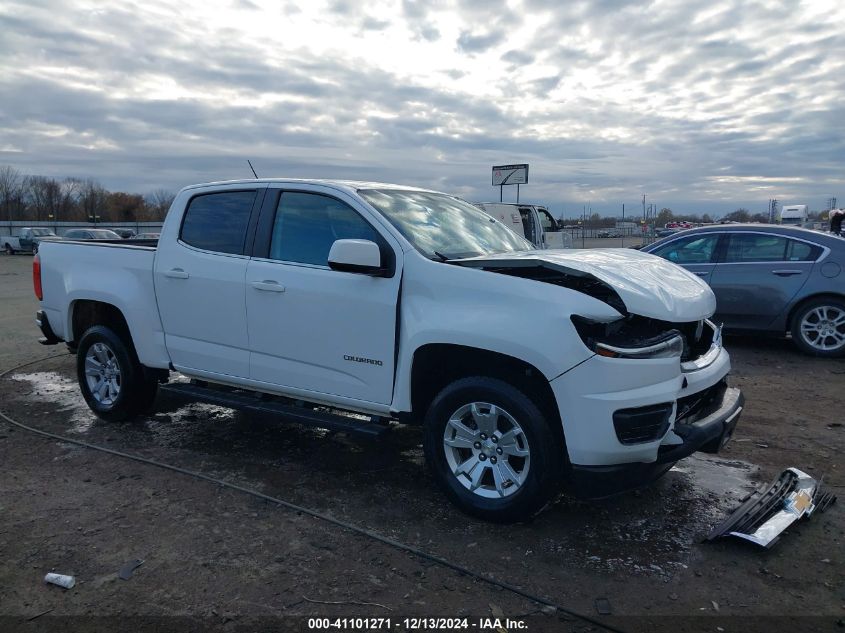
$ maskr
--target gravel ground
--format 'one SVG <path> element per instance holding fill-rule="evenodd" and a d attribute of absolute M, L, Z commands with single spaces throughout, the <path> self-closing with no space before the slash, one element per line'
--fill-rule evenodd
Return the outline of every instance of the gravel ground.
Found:
<path fill-rule="evenodd" d="M 0 382 L 0 410 L 39 429 L 192 469 L 305 506 L 440 556 L 625 630 L 838 630 L 845 613 L 842 504 L 794 527 L 768 552 L 735 540 L 701 545 L 702 536 L 755 485 L 769 481 L 786 466 L 799 466 L 841 493 L 844 484 L 842 412 L 845 362 L 802 357 L 787 341 L 727 339 L 734 361 L 733 382 L 744 389 L 748 404 L 733 441 L 719 457 L 703 456 L 685 460 L 649 489 L 590 504 L 564 498 L 530 524 L 502 527 L 471 520 L 453 509 L 437 491 L 423 464 L 419 430 L 400 426 L 378 443 L 162 397 L 151 416 L 126 424 L 107 424 L 91 416 L 78 393 L 71 356 L 65 355 L 18 370 Z M 543 611 L 534 602 L 311 517 L 205 482 L 57 441 L 38 438 L 0 421 L 0 628 L 111 629 L 131 616 L 136 630 L 198 630 L 307 629 L 307 617 L 388 617 L 403 630 L 409 616 L 469 617 L 470 629 L 499 614 L 525 622 L 529 630 L 600 630 L 597 626 Z M 63 350 L 36 345 L 28 257 L 0 257 L 0 370 Z M 68 592 L 41 582 L 50 570 L 75 575 L 78 585 Z M 127 581 L 119 580 L 117 570 L 134 558 L 145 561 Z M 595 600 L 607 598 L 613 615 L 597 615 Z"/>

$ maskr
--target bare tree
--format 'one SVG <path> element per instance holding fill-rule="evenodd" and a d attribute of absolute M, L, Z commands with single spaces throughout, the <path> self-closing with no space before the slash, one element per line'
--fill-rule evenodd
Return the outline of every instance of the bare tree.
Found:
<path fill-rule="evenodd" d="M 35 220 L 38 221 L 51 217 L 55 218 L 60 205 L 61 192 L 61 188 L 59 184 L 55 179 L 43 176 L 29 176 L 27 180 L 29 197 L 35 214 Z"/>
<path fill-rule="evenodd" d="M 75 178 L 65 178 L 60 184 L 60 193 L 58 213 L 54 216 L 58 220 L 60 218 L 65 221 L 79 219 L 78 206 L 82 185 L 82 181 Z"/>
<path fill-rule="evenodd" d="M 21 206 L 23 195 L 23 191 L 24 179 L 19 171 L 12 167 L 7 165 L 0 168 L 0 205 L 2 205 L 2 217 L 7 218 L 11 223 L 13 214 L 13 210 Z"/>
<path fill-rule="evenodd" d="M 111 221 L 126 222 L 137 221 L 139 217 L 143 215 L 145 208 L 144 198 L 138 194 L 132 194 L 124 192 L 111 192 L 107 194 L 106 202 L 107 214 Z"/>
<path fill-rule="evenodd" d="M 105 211 L 108 193 L 104 187 L 98 182 L 92 179 L 86 179 L 80 183 L 79 202 L 79 206 L 85 220 L 94 222 L 103 215 Z"/>
<path fill-rule="evenodd" d="M 157 189 L 147 196 L 146 200 L 148 207 L 155 215 L 155 220 L 163 220 L 175 197 L 175 194 L 171 191 L 164 189 Z"/>
<path fill-rule="evenodd" d="M 737 222 L 748 222 L 751 217 L 749 210 L 745 208 L 740 208 L 726 215 L 722 219 Z"/>

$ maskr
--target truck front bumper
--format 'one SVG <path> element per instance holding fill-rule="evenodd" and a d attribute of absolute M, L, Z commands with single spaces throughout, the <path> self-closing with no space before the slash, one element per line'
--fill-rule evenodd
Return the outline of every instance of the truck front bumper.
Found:
<path fill-rule="evenodd" d="M 682 372 L 677 358 L 628 360 L 593 357 L 550 382 L 558 404 L 572 472 L 572 487 L 579 496 L 602 496 L 644 484 L 668 470 L 675 462 L 697 451 L 716 453 L 730 439 L 744 406 L 744 397 L 739 389 L 727 387 L 726 377 L 730 369 L 729 355 L 722 347 L 709 364 L 693 371 Z"/>
<path fill-rule="evenodd" d="M 744 396 L 739 389 L 729 387 L 723 381 L 711 389 L 707 403 L 701 410 L 684 419 L 675 421 L 673 432 L 683 440 L 680 444 L 664 445 L 659 446 L 656 461 L 649 463 L 634 463 L 603 466 L 573 465 L 568 486 L 571 493 L 587 498 L 601 498 L 646 485 L 667 471 L 679 460 L 695 452 L 716 453 L 730 440 L 744 407 Z"/>

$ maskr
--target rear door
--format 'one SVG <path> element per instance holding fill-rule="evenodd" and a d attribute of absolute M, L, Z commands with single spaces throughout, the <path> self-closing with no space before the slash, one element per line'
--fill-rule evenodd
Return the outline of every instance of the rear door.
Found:
<path fill-rule="evenodd" d="M 159 246 L 155 262 L 155 288 L 167 348 L 176 370 L 194 370 L 244 378 L 249 376 L 249 349 L 246 318 L 244 282 L 249 258 L 246 252 L 251 246 L 251 237 L 266 184 L 252 187 L 234 186 L 227 189 L 195 195 L 188 203 L 178 234 Z"/>
<path fill-rule="evenodd" d="M 255 244 L 255 256 L 249 263 L 246 278 L 246 301 L 251 355 L 250 378 L 291 390 L 328 394 L 387 405 L 392 399 L 396 337 L 397 304 L 401 277 L 401 249 L 391 236 L 384 236 L 376 229 L 367 209 L 354 198 L 331 189 L 304 185 L 296 190 L 270 190 L 262 213 Z M 393 272 L 387 278 L 330 269 L 327 261 L 329 250 L 336 239 L 367 239 L 380 244 L 383 262 L 389 262 Z"/>
<path fill-rule="evenodd" d="M 807 281 L 815 261 L 822 252 L 821 247 L 807 242 L 772 233 L 750 232 L 730 232 L 726 236 L 727 242 L 719 261 L 714 267 L 710 284 L 717 298 L 717 314 L 723 321 L 726 327 L 741 329 L 764 329 L 770 325 Z"/>
<path fill-rule="evenodd" d="M 706 232 L 677 238 L 658 247 L 648 252 L 661 257 L 681 266 L 710 283 L 715 264 L 718 247 L 722 234 L 715 232 Z"/>

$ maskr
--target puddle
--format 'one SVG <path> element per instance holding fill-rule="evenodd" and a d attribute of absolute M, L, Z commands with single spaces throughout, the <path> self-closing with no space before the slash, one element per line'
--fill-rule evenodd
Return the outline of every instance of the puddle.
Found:
<path fill-rule="evenodd" d="M 31 373 L 12 374 L 9 379 L 28 384 L 31 389 L 27 392 L 17 392 L 21 400 L 25 396 L 35 396 L 39 401 L 52 403 L 55 407 L 57 412 L 70 413 L 68 431 L 74 433 L 86 433 L 97 419 L 90 411 L 79 393 L 79 386 L 77 381 L 64 376 L 56 372 L 35 372 Z"/>
<path fill-rule="evenodd" d="M 19 390 L 16 400 L 23 401 L 34 399 L 43 403 L 49 403 L 55 407 L 55 412 L 68 414 L 65 431 L 76 434 L 86 434 L 101 421 L 90 410 L 80 394 L 78 381 L 56 372 L 55 371 L 12 374 L 11 379 L 29 385 L 29 391 Z M 169 412 L 167 406 L 156 406 L 157 411 L 141 423 L 143 428 L 165 440 L 184 435 L 200 421 L 204 424 L 226 422 L 231 422 L 238 413 L 228 408 L 202 403 L 190 403 Z M 158 397 L 162 404 L 167 405 L 166 398 Z"/>
<path fill-rule="evenodd" d="M 581 536 L 586 547 L 582 548 L 586 566 L 611 572 L 623 569 L 638 575 L 655 575 L 667 577 L 687 565 L 691 549 L 704 538 L 710 529 L 738 505 L 741 500 L 758 487 L 756 476 L 759 468 L 747 462 L 725 459 L 712 455 L 693 455 L 676 464 L 664 477 L 643 490 L 593 504 L 584 510 L 590 529 L 585 528 Z"/>

